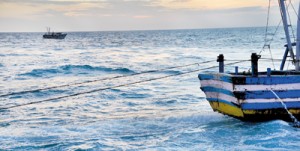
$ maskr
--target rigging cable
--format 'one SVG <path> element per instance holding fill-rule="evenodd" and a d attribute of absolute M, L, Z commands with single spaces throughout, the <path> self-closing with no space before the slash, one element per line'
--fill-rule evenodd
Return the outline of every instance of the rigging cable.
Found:
<path fill-rule="evenodd" d="M 287 69 L 288 71 L 289 67 L 291 61 L 288 61 Z"/>
<path fill-rule="evenodd" d="M 266 47 L 268 47 L 268 51 L 269 50 L 272 61 L 272 63 L 275 70 L 275 65 L 273 61 L 274 60 L 273 57 L 272 52 L 270 47 L 272 42 L 273 42 L 275 35 L 276 35 L 280 25 L 282 21 L 282 17 L 280 20 L 275 30 L 274 34 L 272 34 L 272 38 L 269 40 L 267 40 L 268 31 L 269 23 L 270 10 L 271 0 L 269 0 L 268 10 L 267 21 L 266 28 L 265 32 L 264 45 L 260 52 L 259 51 L 259 55 L 264 51 Z M 292 0 L 289 0 L 289 4 L 287 5 L 285 4 L 288 11 L 288 9 L 291 5 L 293 9 L 296 14 L 297 14 L 294 7 L 291 1 Z M 291 29 L 292 27 L 292 32 L 294 40 L 295 40 L 295 36 L 294 31 L 292 26 Z M 288 14 L 290 25 L 291 27 L 291 21 L 289 11 Z M 282 12 L 280 8 L 279 10 L 281 15 L 282 15 Z M 299 20 L 299 16 L 297 15 L 298 17 Z"/>
<path fill-rule="evenodd" d="M 290 1 L 290 3 L 292 8 L 294 12 L 297 17 L 297 23 L 300 19 L 299 16 L 291 0 Z M 298 39 L 295 39 L 295 43 L 296 41 Z M 297 28 L 298 28 L 298 27 L 297 26 Z M 288 63 L 288 65 L 289 65 L 289 64 Z"/>
<path fill-rule="evenodd" d="M 289 0 L 289 4 L 287 5 L 286 3 L 287 12 L 289 23 L 289 27 L 291 27 L 292 34 L 294 41 L 295 43 L 296 41 L 296 39 L 294 31 L 292 24 L 290 15 L 289 10 L 289 6 L 293 5 L 292 4 L 291 0 Z"/>
<path fill-rule="evenodd" d="M 269 58 L 260 58 L 260 60 L 266 60 L 277 61 L 282 61 L 282 59 L 275 59 L 273 58 L 272 60 Z"/>
<path fill-rule="evenodd" d="M 293 2 L 290 2 L 293 10 L 295 14 L 296 15 L 298 20 L 300 20 L 300 19 L 296 10 L 294 7 L 295 6 L 291 3 Z M 290 0 L 290 1 L 291 1 L 292 0 Z"/>
<path fill-rule="evenodd" d="M 269 48 L 269 51 L 271 58 L 274 70 L 276 70 L 276 67 L 275 66 L 273 57 L 272 52 L 269 46 L 268 50 Z"/>
<path fill-rule="evenodd" d="M 0 97 L 4 97 L 13 95 L 29 93 L 37 92 L 47 90 L 59 88 L 67 87 L 84 84 L 96 82 L 107 80 L 111 80 L 121 78 L 134 76 L 144 74 L 151 73 L 168 70 L 178 68 L 187 67 L 189 66 L 202 64 L 207 63 L 213 62 L 216 60 L 209 60 L 211 61 L 206 61 L 198 63 L 194 63 L 185 65 L 171 67 L 160 69 L 155 70 L 151 70 L 135 73 L 127 75 L 122 75 L 111 77 L 86 81 L 75 83 L 61 85 L 49 87 L 41 88 L 37 89 L 29 90 L 14 92 L 3 94 L 0 95 Z"/>
<path fill-rule="evenodd" d="M 280 25 L 282 22 L 282 20 L 280 20 L 273 34 L 272 33 L 272 37 L 269 41 L 269 44 L 267 45 L 271 45 L 272 41 L 273 42 L 275 35 L 276 35 Z M 264 52 L 264 46 L 260 52 L 259 51 L 259 56 L 263 50 Z"/>
<path fill-rule="evenodd" d="M 287 14 L 289 23 L 288 27 L 290 27 L 292 32 L 292 36 L 294 40 L 295 43 L 296 41 L 296 39 L 294 29 L 292 25 L 291 19 L 289 11 L 289 7 L 292 6 L 293 10 L 295 11 L 294 7 L 291 0 L 289 0 L 289 4 L 286 4 L 288 2 L 285 2 L 286 7 L 287 9 Z M 287 71 L 289 68 L 290 62 L 288 62 Z M 298 17 L 297 13 L 296 14 Z"/>
<path fill-rule="evenodd" d="M 269 23 L 270 10 L 270 6 L 271 0 L 269 0 L 268 9 L 267 17 L 267 21 L 265 31 L 264 44 L 264 46 L 266 46 L 267 40 L 268 29 Z"/>
<path fill-rule="evenodd" d="M 26 103 L 16 105 L 5 107 L 1 107 L 0 110 L 5 110 L 20 107 L 29 105 L 42 103 L 60 99 L 72 97 L 96 92 L 101 91 L 117 88 L 122 87 L 129 86 L 141 83 L 153 81 L 167 78 L 172 77 L 189 74 L 190 73 L 198 72 L 198 71 L 210 69 L 219 67 L 218 64 L 217 66 L 213 66 L 199 69 L 193 70 L 186 72 L 169 75 L 156 78 L 148 79 L 146 80 L 142 80 L 134 82 L 108 87 L 96 89 L 91 90 L 77 93 L 72 94 L 68 95 L 61 96 L 59 97 L 51 98 L 43 100 Z M 243 61 L 239 61 L 226 64 L 224 65 L 232 65 L 248 61 L 251 61 L 249 60 L 241 60 Z"/>
<path fill-rule="evenodd" d="M 267 41 L 268 36 L 269 22 L 270 18 L 270 14 L 271 0 L 269 0 L 268 6 L 267 21 L 265 30 L 264 45 L 262 49 L 259 53 L 259 56 L 263 50 L 264 51 L 266 47 L 267 47 L 270 53 L 271 59 L 272 60 L 273 68 L 276 69 L 275 66 L 273 59 L 272 51 L 271 51 L 270 47 L 271 41 L 268 45 L 267 43 L 268 39 Z M 277 27 L 276 30 L 275 32 L 277 32 Z M 271 40 L 273 40 L 273 37 L 272 38 Z M 274 36 L 276 34 L 272 35 Z"/>

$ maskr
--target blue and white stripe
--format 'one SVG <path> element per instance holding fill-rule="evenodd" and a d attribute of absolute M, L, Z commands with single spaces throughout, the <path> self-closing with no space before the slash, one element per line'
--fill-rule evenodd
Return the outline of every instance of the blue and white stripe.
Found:
<path fill-rule="evenodd" d="M 229 74 L 221 73 L 217 73 L 213 74 L 199 74 L 199 78 L 201 82 L 201 88 L 205 93 L 208 101 L 217 101 L 240 106 L 242 109 L 257 110 L 264 109 L 268 109 L 283 108 L 282 104 L 270 90 L 272 90 L 281 98 L 288 108 L 300 108 L 300 76 L 292 75 L 293 76 L 281 75 L 273 76 L 269 77 L 265 76 L 254 77 L 248 76 L 238 76 Z"/>
<path fill-rule="evenodd" d="M 207 100 L 209 101 L 218 102 L 222 102 L 231 105 L 236 106 L 234 105 L 238 104 L 238 100 L 237 99 L 233 93 L 233 86 L 232 81 L 230 75 L 218 74 L 199 74 L 199 78 L 201 83 L 201 90 L 205 92 Z"/>

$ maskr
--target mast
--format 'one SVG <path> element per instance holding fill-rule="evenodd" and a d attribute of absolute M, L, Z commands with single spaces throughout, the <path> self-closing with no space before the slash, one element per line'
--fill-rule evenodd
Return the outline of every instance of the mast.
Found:
<path fill-rule="evenodd" d="M 284 1 L 286 0 L 279 0 L 279 3 L 281 14 L 283 24 L 286 38 L 287 42 L 287 49 L 290 53 L 290 55 L 293 61 L 294 60 L 295 60 L 294 54 L 291 41 L 289 31 L 288 25 L 289 27 L 287 20 L 287 14 Z M 296 69 L 297 71 L 297 66 Z M 297 31 L 298 33 L 298 30 Z"/>
<path fill-rule="evenodd" d="M 295 64 L 296 68 L 296 71 L 299 71 L 299 66 L 300 52 L 300 22 L 299 18 L 300 8 L 300 2 L 299 5 L 297 20 L 297 31 L 296 46 L 296 60 Z"/>

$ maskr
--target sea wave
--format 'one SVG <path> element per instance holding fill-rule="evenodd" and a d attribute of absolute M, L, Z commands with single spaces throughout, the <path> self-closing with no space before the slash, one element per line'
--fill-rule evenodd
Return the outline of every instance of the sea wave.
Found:
<path fill-rule="evenodd" d="M 99 72 L 114 73 L 126 74 L 135 73 L 134 71 L 127 68 L 114 68 L 98 66 L 84 65 L 63 65 L 65 66 L 60 66 L 56 68 L 40 69 L 33 69 L 32 71 L 25 73 L 19 74 L 19 76 L 23 76 L 40 77 L 47 77 L 56 75 L 67 75 L 71 74 L 78 75 L 82 74 L 86 75 L 87 74 L 91 74 L 95 72 Z"/>
<path fill-rule="evenodd" d="M 184 72 L 177 70 L 165 70 L 161 71 L 153 72 L 156 74 L 163 74 L 172 75 L 181 74 Z"/>

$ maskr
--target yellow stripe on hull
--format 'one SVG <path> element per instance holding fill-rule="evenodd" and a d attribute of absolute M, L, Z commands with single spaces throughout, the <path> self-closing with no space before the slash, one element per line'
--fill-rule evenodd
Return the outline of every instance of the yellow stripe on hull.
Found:
<path fill-rule="evenodd" d="M 239 118 L 244 117 L 244 115 L 242 111 L 239 107 L 235 107 L 231 105 L 225 103 L 219 102 L 209 102 L 212 108 L 217 111 L 230 116 L 239 117 Z"/>
<path fill-rule="evenodd" d="M 277 117 L 281 119 L 284 119 L 289 118 L 288 113 L 283 109 L 279 109 L 259 110 L 243 110 L 240 108 L 239 107 L 228 104 L 221 102 L 217 102 L 209 101 L 210 104 L 213 110 L 229 116 L 235 117 L 239 119 L 246 120 L 254 120 L 252 119 L 259 121 L 259 120 L 272 119 L 276 119 Z M 299 118 L 300 118 L 300 109 L 289 109 L 290 112 L 295 116 Z"/>
<path fill-rule="evenodd" d="M 273 110 L 271 109 L 267 110 L 243 110 L 244 114 L 247 115 L 253 115 L 258 114 L 265 115 L 269 115 L 274 113 L 274 108 Z M 300 115 L 300 109 L 289 109 L 289 112 L 293 114 L 294 115 Z M 284 114 L 289 114 L 285 111 L 283 111 Z"/>

